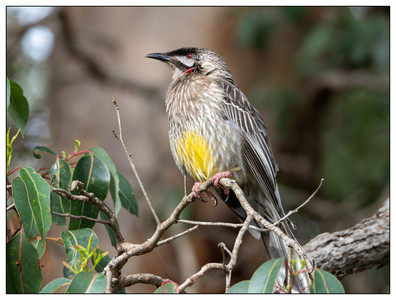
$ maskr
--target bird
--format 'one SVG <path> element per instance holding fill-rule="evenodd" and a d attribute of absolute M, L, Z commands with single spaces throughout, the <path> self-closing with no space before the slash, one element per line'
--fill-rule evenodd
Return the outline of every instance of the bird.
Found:
<path fill-rule="evenodd" d="M 166 93 L 165 100 L 166 112 L 168 116 L 168 130 L 171 152 L 177 166 L 184 175 L 190 175 L 196 182 L 193 187 L 194 195 L 200 196 L 199 185 L 210 178 L 216 187 L 221 177 L 231 177 L 238 183 L 250 205 L 263 217 L 273 223 L 285 216 L 276 179 L 278 168 L 271 147 L 267 128 L 260 114 L 237 85 L 226 62 L 220 55 L 206 48 L 192 47 L 185 47 L 167 52 L 148 53 L 146 57 L 167 63 L 173 70 L 172 81 Z M 272 232 L 262 232 L 252 229 L 250 231 L 255 238 L 263 240 L 265 247 L 270 258 L 289 257 L 289 249 L 280 237 Z M 233 191 L 217 189 L 213 192 L 207 191 L 211 199 L 222 199 L 241 221 L 246 218 L 246 213 L 241 206 Z M 302 273 L 294 279 L 293 290 L 299 292 L 308 290 L 310 277 L 306 273 Z M 296 241 L 292 231 L 292 223 L 287 219 L 279 224 L 283 232 Z M 278 278 L 278 283 L 285 287 L 289 279 L 285 266 Z M 299 259 L 297 253 L 292 254 Z"/>

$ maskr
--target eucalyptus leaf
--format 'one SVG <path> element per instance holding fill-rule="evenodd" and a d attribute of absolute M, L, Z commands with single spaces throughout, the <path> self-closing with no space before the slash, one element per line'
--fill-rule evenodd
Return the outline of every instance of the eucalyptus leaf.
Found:
<path fill-rule="evenodd" d="M 6 246 L 6 293 L 38 293 L 42 282 L 42 276 L 39 265 L 39 259 L 38 254 L 33 246 L 29 241 L 22 228 L 22 230 L 9 241 Z"/>
<path fill-rule="evenodd" d="M 7 97 L 8 98 L 7 107 L 7 111 L 9 115 L 17 127 L 21 129 L 22 135 L 25 131 L 28 119 L 29 115 L 29 105 L 27 100 L 23 93 L 22 88 L 15 82 L 9 79 L 9 93 Z M 8 91 L 8 85 L 7 88 Z"/>
<path fill-rule="evenodd" d="M 41 154 L 37 153 L 37 151 L 44 152 L 54 156 L 56 156 L 56 153 L 52 150 L 49 148 L 45 146 L 36 146 L 33 150 L 33 156 L 38 159 L 42 158 L 41 157 Z"/>
<path fill-rule="evenodd" d="M 65 293 L 104 293 L 106 286 L 106 278 L 103 274 L 84 271 L 75 275 Z"/>
<path fill-rule="evenodd" d="M 237 283 L 230 287 L 230 289 L 226 292 L 230 294 L 237 293 L 244 293 L 242 294 L 248 293 L 249 288 L 250 280 L 245 280 Z"/>
<path fill-rule="evenodd" d="M 58 278 L 50 282 L 44 287 L 40 290 L 40 293 L 47 294 L 54 293 L 58 291 L 61 287 L 67 286 L 70 284 L 71 280 L 72 279 L 64 278 Z"/>
<path fill-rule="evenodd" d="M 254 273 L 250 281 L 249 288 L 249 293 L 273 293 L 273 292 L 279 271 L 282 266 L 284 261 L 284 256 L 283 258 L 273 259 L 266 262 L 259 267 Z"/>
<path fill-rule="evenodd" d="M 50 175 L 52 179 L 53 177 L 52 184 L 53 187 L 60 188 L 65 190 L 69 190 L 69 186 L 71 181 L 72 175 L 72 171 L 70 166 L 68 162 L 58 157 L 56 161 L 50 168 Z M 51 192 L 51 210 L 58 213 L 65 214 L 70 213 L 71 205 L 71 200 L 62 197 L 58 194 L 54 192 Z M 66 220 L 64 217 L 53 215 L 52 219 L 54 223 L 60 226 L 66 226 Z"/>
<path fill-rule="evenodd" d="M 134 215 L 138 216 L 138 204 L 136 200 L 134 192 L 132 187 L 128 180 L 120 173 L 118 171 L 119 183 L 119 194 L 122 206 L 129 212 Z"/>
<path fill-rule="evenodd" d="M 119 193 L 119 182 L 118 173 L 116 169 L 116 167 L 114 163 L 110 157 L 104 149 L 98 146 L 94 146 L 87 149 L 93 153 L 94 156 L 99 158 L 107 167 L 110 173 L 111 177 L 110 187 L 110 191 L 114 204 L 114 208 L 116 216 L 118 214 L 120 209 L 121 209 L 121 205 Z"/>
<path fill-rule="evenodd" d="M 33 239 L 39 234 L 42 241 L 36 244 L 40 256 L 43 254 L 46 246 L 46 235 L 51 225 L 50 200 L 50 189 L 48 183 L 38 174 L 31 168 L 21 168 L 19 173 L 20 177 L 14 178 L 12 186 L 15 206 L 20 216 L 26 234 L 29 239 Z"/>
<path fill-rule="evenodd" d="M 333 293 L 345 293 L 345 291 L 342 285 L 338 279 L 335 276 L 328 272 L 320 269 L 315 269 L 313 276 L 314 278 L 313 283 L 310 287 L 310 293 L 324 294 Z"/>
<path fill-rule="evenodd" d="M 169 281 L 165 283 L 158 288 L 156 289 L 154 293 L 159 294 L 173 294 L 178 293 L 178 286 L 174 283 Z"/>
<path fill-rule="evenodd" d="M 88 192 L 93 193 L 94 196 L 103 201 L 105 199 L 108 192 L 110 181 L 110 173 L 107 167 L 98 157 L 92 155 L 88 155 L 79 159 L 74 169 L 72 180 L 78 180 L 84 183 L 84 189 Z M 71 214 L 77 216 L 84 216 L 92 218 L 97 218 L 98 214 L 98 208 L 88 202 L 74 201 L 71 204 Z M 95 224 L 95 222 L 81 219 L 70 219 L 69 224 L 69 229 L 73 230 L 81 228 L 92 228 Z M 75 190 L 74 194 L 79 194 Z"/>

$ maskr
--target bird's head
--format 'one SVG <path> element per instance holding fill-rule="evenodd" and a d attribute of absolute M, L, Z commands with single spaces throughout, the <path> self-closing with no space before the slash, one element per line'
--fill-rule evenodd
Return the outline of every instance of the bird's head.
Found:
<path fill-rule="evenodd" d="M 227 78 L 229 77 L 232 79 L 231 73 L 228 67 L 222 57 L 210 50 L 204 48 L 186 47 L 164 53 L 151 53 L 145 56 L 148 58 L 156 59 L 167 63 L 174 69 L 174 73 L 173 77 L 174 79 L 186 76 L 191 76 L 195 74 L 201 74 L 205 76 L 210 76 L 215 77 L 220 75 Z"/>

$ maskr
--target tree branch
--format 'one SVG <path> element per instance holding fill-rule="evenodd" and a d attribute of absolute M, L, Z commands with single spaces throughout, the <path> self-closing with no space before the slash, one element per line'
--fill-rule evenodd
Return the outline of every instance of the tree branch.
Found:
<path fill-rule="evenodd" d="M 109 225 L 113 230 L 115 232 L 118 243 L 122 243 L 125 240 L 117 224 L 115 215 L 105 206 L 103 202 L 96 197 L 94 197 L 92 193 L 88 193 L 88 192 L 84 190 L 84 184 L 76 180 L 71 183 L 70 191 L 77 190 L 81 195 L 75 195 L 63 189 L 57 188 L 51 186 L 52 191 L 56 193 L 62 197 L 73 201 L 77 201 L 90 202 L 101 211 L 106 214 L 109 220 L 103 222 L 100 220 L 94 220 L 92 221 L 97 222 Z M 77 218 L 77 216 L 67 215 L 67 217 Z M 83 216 L 81 217 L 88 218 Z"/>
<path fill-rule="evenodd" d="M 389 262 L 390 254 L 390 241 L 389 236 L 390 226 L 389 217 L 390 213 L 389 208 L 389 199 L 387 199 L 379 210 L 371 217 L 363 220 L 350 228 L 332 233 L 322 233 L 314 238 L 304 246 L 308 256 L 314 260 L 317 267 L 326 270 L 340 278 L 350 274 L 360 272 L 371 268 L 374 266 L 381 266 Z"/>
<path fill-rule="evenodd" d="M 134 273 L 136 274 L 131 274 L 126 276 L 121 279 L 120 284 L 121 287 L 125 287 L 133 285 L 138 283 L 149 284 L 153 285 L 157 287 L 161 286 L 166 280 L 157 275 L 145 273 Z"/>
<path fill-rule="evenodd" d="M 306 254 L 304 250 L 298 243 L 298 242 L 287 236 L 281 229 L 265 219 L 257 212 L 251 207 L 249 203 L 245 197 L 243 192 L 236 182 L 237 181 L 227 178 L 220 179 L 220 183 L 223 187 L 227 187 L 233 190 L 241 205 L 247 214 L 253 216 L 256 222 L 260 223 L 263 227 L 273 232 L 277 235 L 282 239 L 286 246 L 290 247 L 302 258 L 306 259 L 306 268 L 311 269 L 313 268 L 312 264 L 309 258 Z"/>

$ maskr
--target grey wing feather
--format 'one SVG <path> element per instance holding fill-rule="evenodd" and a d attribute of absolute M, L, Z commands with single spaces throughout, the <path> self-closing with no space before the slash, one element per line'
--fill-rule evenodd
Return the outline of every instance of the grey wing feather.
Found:
<path fill-rule="evenodd" d="M 276 175 L 278 168 L 269 144 L 269 140 L 266 127 L 259 113 L 250 103 L 247 98 L 240 90 L 237 86 L 228 82 L 221 82 L 224 91 L 223 106 L 223 111 L 227 119 L 235 123 L 241 130 L 246 140 L 243 147 L 243 155 L 250 170 L 264 192 L 267 198 L 275 207 L 279 213 L 284 212 L 281 204 L 279 195 L 277 190 Z"/>

